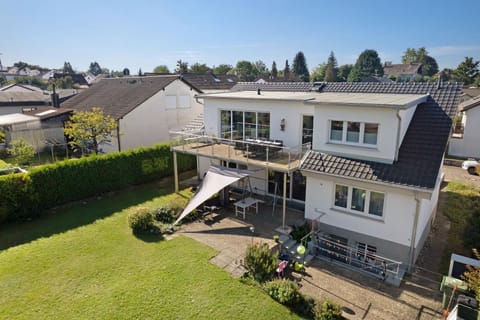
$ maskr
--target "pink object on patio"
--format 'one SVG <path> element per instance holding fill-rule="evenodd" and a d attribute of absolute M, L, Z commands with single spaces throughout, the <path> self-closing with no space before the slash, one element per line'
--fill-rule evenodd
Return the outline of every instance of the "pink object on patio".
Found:
<path fill-rule="evenodd" d="M 282 260 L 279 264 L 278 268 L 276 270 L 278 276 L 282 276 L 283 278 L 284 273 L 284 269 L 287 267 L 288 263 L 288 261 L 284 260 Z"/>

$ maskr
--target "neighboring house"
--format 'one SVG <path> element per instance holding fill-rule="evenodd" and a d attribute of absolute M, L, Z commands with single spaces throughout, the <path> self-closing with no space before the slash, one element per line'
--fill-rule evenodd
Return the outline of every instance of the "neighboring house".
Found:
<path fill-rule="evenodd" d="M 76 111 L 87 111 L 95 107 L 102 108 L 105 114 L 111 116 L 117 121 L 118 131 L 111 145 L 102 146 L 103 152 L 121 151 L 165 142 L 171 139 L 170 131 L 180 131 L 192 121 L 201 116 L 203 112 L 203 106 L 195 100 L 195 95 L 202 92 L 176 75 L 171 76 L 132 77 L 114 78 L 105 78 L 88 89 L 61 104 L 62 108 L 72 109 Z"/>
<path fill-rule="evenodd" d="M 426 239 L 435 216 L 441 177 L 441 166 L 454 114 L 462 89 L 460 84 L 406 83 L 320 83 L 314 86 L 307 83 L 239 83 L 232 92 L 200 95 L 204 102 L 205 135 L 194 140 L 190 134 L 184 146 L 171 148 L 175 152 L 193 154 L 198 157 L 199 177 L 203 176 L 210 164 L 214 164 L 252 170 L 251 183 L 255 193 L 284 198 L 289 206 L 303 209 L 306 219 L 312 222 L 316 229 L 314 240 L 309 246 L 311 253 L 384 278 L 386 272 L 392 283 L 398 283 L 405 269 L 412 267 Z"/>
<path fill-rule="evenodd" d="M 38 133 L 43 139 L 45 146 L 65 145 L 66 141 L 64 131 L 65 122 L 68 121 L 73 111 L 72 109 L 57 108 L 49 107 L 43 110 L 37 110 L 26 112 L 25 111 L 25 115 L 36 117 L 40 120 L 40 127 L 41 129 Z"/>
<path fill-rule="evenodd" d="M 43 94 L 43 90 L 42 89 L 35 86 L 24 84 L 15 83 L 13 84 L 7 85 L 3 87 L 0 88 L 0 92 L 42 92 Z"/>
<path fill-rule="evenodd" d="M 36 117 L 23 114 L 19 113 L 11 113 L 13 114 L 0 115 L 0 131 L 5 132 L 5 146 L 8 147 L 12 141 L 16 140 L 21 139 L 25 140 L 28 144 L 32 145 L 38 151 L 42 149 L 45 145 L 44 146 L 43 136 L 36 134 L 41 127 L 40 120 Z"/>
<path fill-rule="evenodd" d="M 10 114 L 15 113 L 22 113 L 26 111 L 40 109 L 48 107 L 50 100 L 50 95 L 41 91 L 0 91 L 0 115 Z"/>
<path fill-rule="evenodd" d="M 416 77 L 421 76 L 421 69 L 422 65 L 418 63 L 413 63 L 409 64 L 388 64 L 384 66 L 384 73 L 385 77 L 389 78 L 390 77 L 394 77 L 397 82 L 406 82 L 415 80 Z"/>
<path fill-rule="evenodd" d="M 182 79 L 201 91 L 205 93 L 209 93 L 222 92 L 230 90 L 238 81 L 237 76 L 233 75 L 216 75 L 212 73 L 184 73 L 179 75 Z M 176 74 L 165 74 L 149 73 L 145 73 L 144 76 L 174 75 Z"/>
<path fill-rule="evenodd" d="M 448 154 L 453 156 L 469 158 L 480 158 L 480 94 L 479 96 L 461 103 L 458 108 L 459 112 L 456 125 L 454 126 L 452 135 L 449 144 Z"/>
<path fill-rule="evenodd" d="M 480 88 L 465 88 L 463 89 L 463 93 L 461 96 L 461 102 L 464 102 L 474 98 L 478 96 L 480 96 Z"/>

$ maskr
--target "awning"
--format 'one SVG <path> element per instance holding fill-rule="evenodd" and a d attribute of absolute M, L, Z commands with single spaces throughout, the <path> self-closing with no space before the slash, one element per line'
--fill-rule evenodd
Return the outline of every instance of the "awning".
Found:
<path fill-rule="evenodd" d="M 190 201 L 187 206 L 178 218 L 173 225 L 175 225 L 191 212 L 215 194 L 227 186 L 253 173 L 253 171 L 228 168 L 211 165 L 201 184 L 199 189 L 192 199 Z"/>

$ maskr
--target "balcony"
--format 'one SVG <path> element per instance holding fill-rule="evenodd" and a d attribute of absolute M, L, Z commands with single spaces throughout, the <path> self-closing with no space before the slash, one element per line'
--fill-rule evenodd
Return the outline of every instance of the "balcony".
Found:
<path fill-rule="evenodd" d="M 243 164 L 248 165 L 248 164 L 261 167 L 267 167 L 282 172 L 292 172 L 299 168 L 302 157 L 311 147 L 310 142 L 296 147 L 289 147 L 283 146 L 283 142 L 276 140 L 259 140 L 253 139 L 237 140 L 217 138 L 213 136 L 182 133 L 175 133 L 178 139 L 172 147 L 172 151 L 176 152 Z"/>

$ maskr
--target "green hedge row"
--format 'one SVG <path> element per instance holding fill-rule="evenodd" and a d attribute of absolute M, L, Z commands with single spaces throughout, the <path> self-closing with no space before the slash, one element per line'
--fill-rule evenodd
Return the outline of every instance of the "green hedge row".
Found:
<path fill-rule="evenodd" d="M 25 174 L 8 175 L 0 177 L 0 222 L 7 220 L 16 220 L 36 216 L 45 209 L 69 202 L 101 194 L 109 191 L 121 189 L 133 184 L 139 184 L 173 175 L 173 157 L 169 143 L 152 147 L 142 148 L 129 151 L 88 157 L 75 160 L 69 160 L 35 168 Z M 196 167 L 195 157 L 181 154 L 177 154 L 177 161 L 179 173 Z"/>

